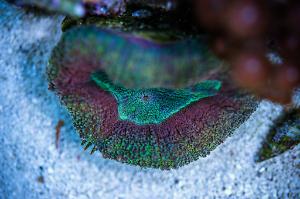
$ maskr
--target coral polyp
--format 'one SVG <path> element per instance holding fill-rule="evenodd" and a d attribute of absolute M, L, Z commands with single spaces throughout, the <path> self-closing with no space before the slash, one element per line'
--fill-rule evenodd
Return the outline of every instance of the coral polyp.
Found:
<path fill-rule="evenodd" d="M 48 69 L 48 75 L 50 86 L 58 95 L 71 114 L 76 128 L 84 141 L 94 145 L 94 149 L 100 150 L 104 157 L 130 164 L 163 169 L 177 168 L 205 156 L 228 137 L 255 110 L 257 102 L 254 97 L 239 89 L 231 82 L 226 69 L 203 45 L 200 40 L 177 41 L 173 44 L 159 45 L 153 41 L 135 36 L 88 26 L 72 28 L 65 32 L 61 40 L 53 52 Z M 189 57 L 184 52 L 191 46 L 187 44 L 191 44 L 197 49 L 206 49 L 202 54 L 195 55 L 193 66 L 187 65 Z M 192 81 L 184 81 L 178 86 L 177 81 L 181 81 L 179 77 L 174 77 L 173 72 L 178 66 L 182 75 L 193 73 Z M 148 83 L 139 88 L 130 88 L 121 82 L 129 84 L 139 82 L 139 75 L 145 75 L 150 78 L 142 78 Z M 213 66 L 202 60 L 210 60 L 217 65 Z M 170 64 L 177 63 L 174 67 L 170 70 Z M 156 78 L 160 79 L 159 84 L 155 84 Z M 175 88 L 168 88 L 163 85 L 171 85 Z M 158 70 L 154 74 L 152 70 Z M 160 61 L 156 60 L 163 57 Z M 133 66 L 134 70 L 130 71 Z M 182 78 L 186 80 L 190 78 Z"/>

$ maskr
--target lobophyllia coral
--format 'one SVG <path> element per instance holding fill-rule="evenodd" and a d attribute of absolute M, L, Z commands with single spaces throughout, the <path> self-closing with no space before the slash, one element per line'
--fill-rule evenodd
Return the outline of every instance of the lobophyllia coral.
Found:
<path fill-rule="evenodd" d="M 94 150 L 99 149 L 104 157 L 135 165 L 165 169 L 176 168 L 196 160 L 201 156 L 205 156 L 228 137 L 256 108 L 257 102 L 254 97 L 236 87 L 229 77 L 226 67 L 211 54 L 199 38 L 183 40 L 177 40 L 164 44 L 133 34 L 126 34 L 93 26 L 72 27 L 64 33 L 62 39 L 54 50 L 49 64 L 48 73 L 51 88 L 58 94 L 62 102 L 70 112 L 75 126 L 86 145 L 94 144 Z M 180 88 L 167 89 L 159 87 L 166 83 L 159 84 L 152 88 L 151 78 L 171 81 L 176 84 L 177 77 L 168 74 L 181 68 L 185 69 L 180 73 L 189 72 L 191 68 L 195 70 L 196 74 L 192 82 L 185 81 Z M 141 88 L 128 88 L 122 83 L 139 82 L 130 77 L 144 74 L 150 74 L 150 84 L 145 85 Z M 196 70 L 186 59 L 190 58 L 183 52 L 189 52 L 190 45 L 199 49 L 205 49 L 205 56 L 198 54 L 201 59 L 194 59 Z M 122 117 L 122 110 L 117 108 L 123 105 L 131 104 L 135 109 L 126 116 L 130 117 Z M 154 115 L 149 115 L 152 106 L 159 106 Z M 125 70 L 130 70 L 131 66 L 137 71 L 137 75 L 133 71 L 128 74 Z M 215 66 L 206 64 L 208 60 L 214 60 Z M 151 119 L 147 121 L 139 115 L 143 115 Z M 151 70 L 158 70 L 160 73 L 152 73 Z M 129 110 L 133 107 L 128 106 L 124 108 Z M 192 97 L 196 95 L 195 100 L 188 99 Z M 185 106 L 178 106 L 178 101 L 182 104 Z M 154 66 L 159 63 L 159 67 Z M 117 80 L 123 79 L 123 82 Z"/>

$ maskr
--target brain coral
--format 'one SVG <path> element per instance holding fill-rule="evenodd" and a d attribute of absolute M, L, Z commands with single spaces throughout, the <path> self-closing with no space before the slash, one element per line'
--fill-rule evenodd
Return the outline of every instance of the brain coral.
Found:
<path fill-rule="evenodd" d="M 255 109 L 258 102 L 251 95 L 237 89 L 228 76 L 227 71 L 216 58 L 206 52 L 207 48 L 203 48 L 202 43 L 197 40 L 177 41 L 175 44 L 158 44 L 147 39 L 130 35 L 107 31 L 100 28 L 85 26 L 73 28 L 65 32 L 57 47 L 54 49 L 48 69 L 48 76 L 51 88 L 58 94 L 62 102 L 67 107 L 74 121 L 74 124 L 84 142 L 101 151 L 104 157 L 143 167 L 153 167 L 163 169 L 177 168 L 198 159 L 200 156 L 205 156 L 218 145 L 223 142 Z M 190 62 L 184 59 L 188 59 L 184 52 L 193 52 L 189 49 L 191 44 L 197 49 L 206 49 L 205 52 L 202 51 L 198 54 L 201 59 L 195 59 L 193 65 L 185 64 Z M 156 111 L 155 117 L 147 116 L 152 107 L 158 104 L 163 110 L 169 110 L 169 113 L 161 118 L 160 111 Z M 123 83 L 128 84 L 140 82 L 139 75 L 147 74 L 145 80 L 147 83 L 140 88 L 128 88 Z M 189 78 L 180 79 L 180 77 L 172 74 L 177 74 L 173 71 L 180 70 L 180 74 L 193 73 L 198 75 L 193 76 L 193 82 L 184 81 Z M 186 85 L 177 89 L 169 89 L 158 87 L 162 85 L 177 84 L 178 81 L 181 82 L 180 85 Z M 136 100 L 153 100 L 149 106 L 142 103 L 134 103 Z M 130 112 L 131 107 L 126 105 L 135 104 L 135 109 L 143 109 L 142 114 L 139 111 Z M 126 114 L 126 110 L 119 110 L 122 105 L 130 111 L 126 118 L 122 116 L 122 111 Z M 214 60 L 213 63 L 220 65 L 212 67 L 207 63 L 207 60 Z M 175 104 L 170 112 L 169 102 L 174 98 Z M 152 88 L 152 84 L 157 77 L 159 83 Z M 138 115 L 142 115 L 151 119 L 149 120 L 142 119 Z M 209 55 L 203 59 L 201 52 Z M 132 117 L 133 113 L 138 116 Z M 154 67 L 147 67 L 147 64 Z M 135 69 L 130 71 L 132 66 Z M 156 63 L 159 67 L 155 67 Z M 159 100 L 156 97 L 159 96 Z"/>

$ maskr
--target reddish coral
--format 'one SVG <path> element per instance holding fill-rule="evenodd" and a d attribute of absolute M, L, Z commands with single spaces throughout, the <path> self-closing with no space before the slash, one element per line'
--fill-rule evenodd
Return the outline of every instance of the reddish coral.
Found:
<path fill-rule="evenodd" d="M 84 49 L 92 49 L 88 46 L 78 46 L 77 50 L 68 51 L 68 47 L 77 45 L 64 37 L 54 52 L 50 63 L 49 72 L 50 85 L 60 97 L 63 103 L 69 110 L 73 118 L 75 127 L 79 132 L 82 139 L 92 143 L 102 152 L 103 156 L 123 162 L 144 167 L 152 167 L 164 169 L 177 168 L 197 159 L 201 156 L 205 156 L 218 145 L 236 129 L 241 123 L 245 121 L 256 108 L 257 102 L 253 97 L 237 89 L 230 79 L 225 69 L 220 68 L 201 77 L 198 80 L 215 79 L 222 82 L 222 89 L 217 95 L 200 100 L 188 106 L 159 124 L 139 125 L 129 121 L 120 120 L 117 108 L 117 102 L 113 95 L 97 86 L 95 82 L 91 81 L 91 74 L 98 70 L 103 69 L 101 64 L 97 60 L 101 60 L 101 57 L 96 57 L 91 52 Z M 105 49 L 108 54 L 110 49 Z M 76 28 L 70 31 L 78 31 Z M 76 38 L 79 40 L 85 39 L 83 38 Z M 65 36 L 68 37 L 68 31 Z"/>

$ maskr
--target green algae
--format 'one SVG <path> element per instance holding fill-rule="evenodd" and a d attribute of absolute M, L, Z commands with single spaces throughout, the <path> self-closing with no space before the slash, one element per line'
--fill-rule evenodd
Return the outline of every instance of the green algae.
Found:
<path fill-rule="evenodd" d="M 141 89 L 128 89 L 118 85 L 115 85 L 109 81 L 107 76 L 102 72 L 96 72 L 91 75 L 91 79 L 102 89 L 109 92 L 114 96 L 118 103 L 118 112 L 121 120 L 128 120 L 140 125 L 151 124 L 159 124 L 174 114 L 185 108 L 192 103 L 204 98 L 213 96 L 217 94 L 221 87 L 221 82 L 216 80 L 208 80 L 183 89 L 167 89 L 163 88 Z"/>

